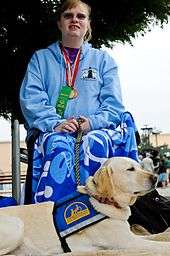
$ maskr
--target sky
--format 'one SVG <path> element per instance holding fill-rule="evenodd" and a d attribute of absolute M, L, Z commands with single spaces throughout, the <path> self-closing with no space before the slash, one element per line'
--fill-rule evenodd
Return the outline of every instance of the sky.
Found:
<path fill-rule="evenodd" d="M 144 37 L 141 36 L 134 40 L 133 41 L 133 47 L 128 44 L 122 45 L 115 45 L 113 49 L 109 51 L 117 62 L 119 70 L 119 75 L 121 83 L 124 104 L 127 110 L 131 112 L 134 117 L 139 130 L 143 127 L 151 127 L 155 130 L 162 132 L 170 132 L 170 22 L 165 25 L 163 30 L 156 26 L 152 31 L 147 33 Z"/>
<path fill-rule="evenodd" d="M 158 27 L 153 28 L 151 32 L 147 32 L 144 37 L 140 36 L 133 40 L 133 46 L 126 44 L 115 44 L 113 49 L 107 49 L 108 51 L 113 57 L 118 65 L 119 74 L 122 90 L 123 100 L 126 110 L 131 112 L 134 118 L 139 131 L 140 132 L 142 127 L 151 127 L 155 130 L 166 133 L 170 131 L 170 61 L 170 22 L 162 29 Z M 10 122 L 0 118 L 0 141 L 10 141 L 11 137 Z M 23 125 L 20 126 L 20 132 L 21 140 L 24 140 L 26 133 Z"/>

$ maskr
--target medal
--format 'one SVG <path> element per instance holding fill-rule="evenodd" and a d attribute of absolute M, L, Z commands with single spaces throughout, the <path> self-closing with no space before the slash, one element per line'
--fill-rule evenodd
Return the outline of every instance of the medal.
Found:
<path fill-rule="evenodd" d="M 73 87 L 70 93 L 69 98 L 69 99 L 73 99 L 77 97 L 78 95 L 78 93 L 76 89 L 74 88 Z"/>
<path fill-rule="evenodd" d="M 79 50 L 76 57 L 73 68 L 72 69 L 71 63 L 66 51 L 62 45 L 62 51 L 64 59 L 66 66 L 66 76 L 67 86 L 70 87 L 71 91 L 69 97 L 69 99 L 73 99 L 77 97 L 78 96 L 78 92 L 74 87 L 76 77 L 78 70 L 78 68 L 80 60 L 80 48 Z"/>

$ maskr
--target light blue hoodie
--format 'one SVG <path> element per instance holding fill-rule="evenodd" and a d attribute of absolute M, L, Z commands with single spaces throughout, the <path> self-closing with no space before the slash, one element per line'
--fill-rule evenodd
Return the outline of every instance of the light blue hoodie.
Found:
<path fill-rule="evenodd" d="M 56 114 L 56 103 L 62 86 L 66 85 L 65 68 L 65 62 L 59 46 L 59 42 L 53 44 L 46 48 L 35 52 L 28 65 L 26 73 L 21 86 L 20 95 L 20 100 L 21 108 L 27 124 L 28 130 L 31 131 L 34 127 L 44 132 L 48 131 L 51 132 L 57 124 L 70 117 L 78 117 L 82 115 L 89 118 L 92 131 L 95 129 L 116 127 L 119 123 L 121 113 L 124 112 L 124 107 L 122 103 L 121 90 L 117 70 L 117 65 L 111 56 L 105 51 L 99 50 L 91 47 L 90 43 L 83 43 L 78 72 L 76 77 L 75 86 L 78 92 L 78 97 L 68 101 L 65 111 L 64 118 L 63 120 L 60 115 Z"/>

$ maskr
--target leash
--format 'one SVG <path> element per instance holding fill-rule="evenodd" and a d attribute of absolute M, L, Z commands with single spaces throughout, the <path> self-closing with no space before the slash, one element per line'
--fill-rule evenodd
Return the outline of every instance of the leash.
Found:
<path fill-rule="evenodd" d="M 80 185 L 80 146 L 83 134 L 83 132 L 81 128 L 81 124 L 85 121 L 81 118 L 78 118 L 77 120 L 78 124 L 77 139 L 76 137 L 75 148 L 75 176 L 77 185 Z"/>
<path fill-rule="evenodd" d="M 76 139 L 74 151 L 75 151 L 75 166 L 74 170 L 75 172 L 76 184 L 79 185 L 80 185 L 80 146 L 83 134 L 83 131 L 81 129 L 81 122 L 82 124 L 84 120 L 82 118 L 79 118 L 77 119 L 78 125 L 77 135 Z M 64 253 L 72 252 L 65 238 L 63 237 L 61 237 L 59 230 L 56 223 L 55 224 L 55 220 L 54 219 L 54 223 L 56 231 L 58 235 L 59 239 L 61 243 L 61 247 L 63 248 Z M 54 214 L 56 210 L 54 206 L 53 214 L 53 218 L 54 218 Z"/>

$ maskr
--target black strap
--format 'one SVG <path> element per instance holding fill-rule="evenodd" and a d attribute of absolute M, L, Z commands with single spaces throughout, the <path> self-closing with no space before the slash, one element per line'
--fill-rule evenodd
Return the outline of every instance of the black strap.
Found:
<path fill-rule="evenodd" d="M 33 159 L 34 145 L 35 141 L 39 135 L 40 133 L 41 132 L 37 129 L 36 128 L 33 132 L 33 134 L 29 137 L 27 141 L 28 159 L 27 173 L 26 177 L 25 190 L 25 195 L 24 204 L 31 204 L 32 202 L 32 181 L 33 163 Z"/>
<path fill-rule="evenodd" d="M 53 222 L 58 236 L 61 244 L 62 250 L 63 248 L 64 253 L 71 252 L 71 251 L 70 247 L 69 247 L 67 242 L 65 238 L 63 237 L 61 237 L 60 232 L 59 232 L 57 224 L 54 218 L 55 214 L 55 213 L 57 210 L 57 208 L 55 204 L 54 203 L 53 214 Z"/>

